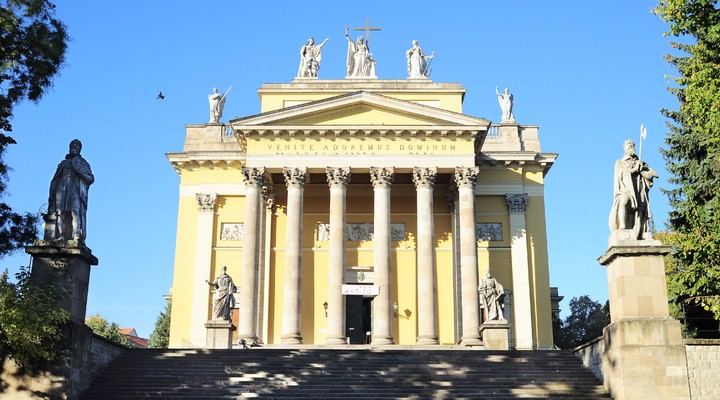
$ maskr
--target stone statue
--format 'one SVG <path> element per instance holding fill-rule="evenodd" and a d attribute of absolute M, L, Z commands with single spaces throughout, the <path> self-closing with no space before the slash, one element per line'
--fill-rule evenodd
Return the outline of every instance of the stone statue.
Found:
<path fill-rule="evenodd" d="M 653 180 L 659 175 L 645 163 L 641 161 L 635 153 L 635 143 L 631 140 L 625 140 L 624 145 L 624 157 L 616 161 L 614 173 L 614 198 L 609 220 L 609 227 L 612 232 L 623 230 L 632 230 L 632 237 L 639 240 L 653 239 L 649 228 L 649 221 L 653 218 L 650 209 L 648 193 L 653 184 Z"/>
<path fill-rule="evenodd" d="M 509 93 L 508 89 L 506 87 L 504 93 L 499 93 L 497 86 L 496 88 L 496 92 L 500 106 L 502 111 L 501 122 L 502 123 L 508 122 L 513 123 L 515 122 L 515 118 L 512 111 L 513 103 L 513 95 Z"/>
<path fill-rule="evenodd" d="M 226 97 L 232 87 L 232 86 L 222 95 L 220 95 L 217 88 L 213 88 L 213 92 L 208 97 L 210 108 L 210 119 L 209 123 L 219 123 L 222 116 L 224 105 L 225 105 Z"/>
<path fill-rule="evenodd" d="M 478 288 L 480 300 L 480 305 L 485 311 L 485 319 L 484 323 L 493 322 L 506 322 L 502 313 L 504 293 L 504 288 L 496 279 L 492 277 L 490 269 L 487 270 L 486 278 L 482 279 Z"/>
<path fill-rule="evenodd" d="M 425 55 L 417 40 L 412 40 L 412 48 L 406 51 L 407 63 L 407 68 L 410 79 L 420 79 L 429 77 L 430 73 L 428 60 L 434 58 L 434 52 L 429 56 Z"/>
<path fill-rule="evenodd" d="M 349 38 L 348 29 L 346 26 L 346 39 L 348 43 L 347 64 L 347 77 L 376 77 L 375 70 L 375 61 L 369 51 L 369 43 L 366 43 L 363 37 L 360 35 L 355 43 Z"/>
<path fill-rule="evenodd" d="M 320 45 L 315 45 L 314 38 L 311 37 L 304 46 L 302 46 L 300 53 L 301 57 L 297 77 L 317 77 L 320 66 L 321 58 L 321 52 L 323 45 L 328 41 L 327 37 Z"/>
<path fill-rule="evenodd" d="M 235 304 L 235 299 L 233 294 L 237 292 L 237 288 L 233 282 L 232 278 L 226 273 L 227 267 L 223 265 L 222 269 L 222 273 L 212 282 L 206 280 L 207 283 L 214 288 L 213 293 L 213 301 L 212 320 L 226 320 L 231 321 L 231 314 Z"/>
<path fill-rule="evenodd" d="M 48 213 L 45 217 L 45 240 L 86 240 L 86 216 L 89 186 L 95 181 L 89 163 L 80 155 L 82 148 L 81 142 L 75 138 L 69 145 L 69 151 L 64 160 L 60 162 L 50 184 L 48 207 Z"/>

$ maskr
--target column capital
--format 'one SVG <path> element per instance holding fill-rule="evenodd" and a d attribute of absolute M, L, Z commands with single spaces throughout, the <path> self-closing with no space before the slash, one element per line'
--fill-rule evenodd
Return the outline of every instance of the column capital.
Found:
<path fill-rule="evenodd" d="M 197 193 L 196 198 L 198 205 L 198 210 L 201 212 L 210 212 L 214 211 L 215 206 L 217 198 L 217 194 L 213 193 L 211 194 L 207 194 Z"/>
<path fill-rule="evenodd" d="M 417 167 L 413 169 L 413 181 L 417 189 L 423 187 L 428 188 L 432 188 L 436 180 L 437 172 L 437 167 L 424 168 Z"/>
<path fill-rule="evenodd" d="M 370 175 L 372 183 L 374 189 L 383 188 L 390 188 L 393 182 L 394 178 L 394 167 L 370 167 Z"/>
<path fill-rule="evenodd" d="M 275 204 L 275 195 L 273 187 L 267 180 L 263 185 L 261 189 L 261 195 L 262 199 L 265 204 L 266 209 L 270 210 L 274 210 Z"/>
<path fill-rule="evenodd" d="M 526 207 L 528 200 L 528 194 L 506 194 L 505 196 L 508 209 L 509 212 L 526 212 Z"/>
<path fill-rule="evenodd" d="M 327 179 L 328 183 L 331 188 L 340 186 L 338 187 L 346 188 L 351 178 L 351 167 L 327 167 L 326 172 Z"/>
<path fill-rule="evenodd" d="M 246 185 L 254 186 L 260 188 L 265 184 L 266 180 L 265 168 L 246 167 L 242 167 L 241 172 L 243 176 L 243 179 Z"/>
<path fill-rule="evenodd" d="M 306 182 L 308 175 L 307 168 L 293 168 L 283 167 L 283 174 L 288 188 L 302 188 Z"/>
<path fill-rule="evenodd" d="M 476 167 L 456 167 L 454 174 L 454 181 L 459 188 L 466 187 L 471 187 L 474 191 L 475 185 L 476 187 L 477 176 L 479 172 L 479 167 L 475 166 Z"/>

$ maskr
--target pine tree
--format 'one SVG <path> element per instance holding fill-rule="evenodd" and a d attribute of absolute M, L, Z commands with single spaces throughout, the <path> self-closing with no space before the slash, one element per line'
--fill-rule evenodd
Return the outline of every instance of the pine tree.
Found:
<path fill-rule="evenodd" d="M 169 340 L 171 308 L 171 302 L 167 302 L 165 310 L 157 317 L 154 330 L 150 336 L 148 347 L 151 348 L 168 348 Z"/>
<path fill-rule="evenodd" d="M 670 276 L 677 293 L 670 293 L 670 297 L 681 311 L 695 306 L 717 320 L 720 320 L 720 11 L 717 6 L 717 0 L 660 0 L 655 12 L 669 25 L 669 35 L 680 39 L 670 45 L 681 55 L 666 55 L 667 61 L 677 69 L 680 75 L 671 79 L 678 85 L 668 89 L 679 101 L 679 110 L 661 110 L 668 119 L 669 131 L 665 140 L 667 148 L 662 151 L 673 188 L 666 191 L 671 207 L 668 224 L 672 245 Z"/>

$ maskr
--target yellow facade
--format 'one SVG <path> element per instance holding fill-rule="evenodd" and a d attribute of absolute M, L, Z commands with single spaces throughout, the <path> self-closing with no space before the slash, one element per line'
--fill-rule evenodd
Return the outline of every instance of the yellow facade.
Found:
<path fill-rule="evenodd" d="M 462 337 L 458 211 L 452 201 L 454 169 L 461 166 L 479 167 L 475 189 L 475 224 L 499 227 L 492 240 L 477 238 L 477 273 L 481 280 L 489 269 L 510 294 L 505 313 L 511 324 L 511 338 L 518 348 L 547 348 L 552 346 L 551 313 L 543 180 L 557 155 L 540 151 L 537 128 L 511 124 L 493 125 L 489 121 L 461 114 L 465 90 L 457 84 L 374 80 L 352 81 L 297 80 L 289 84 L 264 85 L 259 91 L 262 113 L 220 124 L 188 125 L 184 152 L 167 154 L 180 177 L 180 189 L 170 337 L 170 347 L 195 347 L 204 345 L 204 329 L 198 322 L 210 318 L 211 298 L 205 279 L 212 280 L 224 265 L 242 291 L 254 286 L 256 318 L 251 325 L 258 342 L 269 345 L 282 343 L 288 300 L 286 295 L 288 236 L 291 227 L 288 218 L 288 195 L 283 168 L 307 168 L 307 178 L 302 189 L 299 321 L 302 344 L 325 344 L 329 330 L 324 304 L 328 303 L 331 242 L 318 231 L 330 223 L 331 204 L 325 168 L 351 167 L 351 176 L 345 197 L 345 220 L 360 236 L 344 241 L 345 283 L 352 285 L 374 285 L 376 243 L 359 232 L 373 224 L 376 207 L 369 170 L 374 167 L 394 167 L 394 179 L 390 193 L 390 222 L 402 232 L 390 242 L 390 304 L 397 304 L 397 314 L 390 312 L 390 329 L 394 344 L 411 345 L 416 343 L 420 329 L 418 296 L 433 296 L 437 344 L 457 344 Z M 438 167 L 433 192 L 434 293 L 420 292 L 418 270 L 418 197 L 412 175 L 415 168 Z M 258 226 L 249 230 L 247 184 L 243 177 L 243 168 L 260 168 L 266 176 Z M 345 315 L 370 312 L 369 323 L 363 319 L 362 332 L 369 331 L 376 311 L 372 295 L 367 295 L 361 304 L 345 310 Z M 244 254 L 246 239 L 231 232 L 238 229 L 257 233 L 259 246 L 257 255 Z M 527 196 L 522 216 L 509 212 L 507 194 Z M 246 260 L 254 260 L 256 282 L 242 282 Z M 201 193 L 215 196 L 210 209 L 198 206 Z M 514 290 L 514 281 L 528 284 L 526 292 Z M 518 331 L 516 322 L 529 321 L 527 332 Z M 511 235 L 523 231 L 521 240 Z"/>

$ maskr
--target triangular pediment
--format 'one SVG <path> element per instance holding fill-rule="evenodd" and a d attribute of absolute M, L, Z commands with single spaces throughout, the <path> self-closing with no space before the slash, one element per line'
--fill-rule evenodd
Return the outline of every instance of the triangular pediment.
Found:
<path fill-rule="evenodd" d="M 281 109 L 232 120 L 230 124 L 234 126 L 257 126 L 276 127 L 299 126 L 396 126 L 476 126 L 489 127 L 490 121 L 422 104 L 364 91 L 359 91 L 325 99 L 292 106 Z"/>

